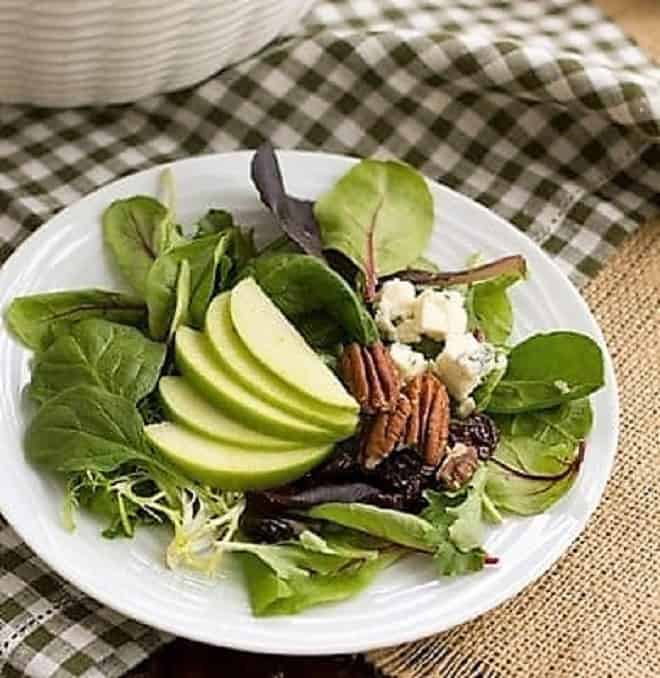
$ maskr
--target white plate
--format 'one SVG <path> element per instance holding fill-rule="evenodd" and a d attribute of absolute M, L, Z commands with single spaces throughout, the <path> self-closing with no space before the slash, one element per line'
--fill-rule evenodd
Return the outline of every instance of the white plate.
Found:
<path fill-rule="evenodd" d="M 611 470 L 617 441 L 618 403 L 614 374 L 608 355 L 605 364 L 607 386 L 594 397 L 595 423 L 579 478 L 570 493 L 544 515 L 526 519 L 509 519 L 487 535 L 486 550 L 500 557 L 499 565 L 470 576 L 438 580 L 427 558 L 410 557 L 386 571 L 362 594 L 344 603 L 321 606 L 291 617 L 256 619 L 251 614 L 239 573 L 230 568 L 216 581 L 167 570 L 162 559 L 167 533 L 143 528 L 133 540 L 103 540 L 98 522 L 83 513 L 77 531 L 71 536 L 59 524 L 61 489 L 52 478 L 31 468 L 24 460 L 21 442 L 28 418 L 21 392 L 29 380 L 30 353 L 14 340 L 3 323 L 0 327 L 0 435 L 3 463 L 0 479 L 0 510 L 28 545 L 57 572 L 91 596 L 134 619 L 190 639 L 247 650 L 287 654 L 318 654 L 359 651 L 404 642 L 447 629 L 489 610 L 520 591 L 552 565 L 580 533 L 598 503 Z M 530 265 L 531 279 L 513 289 L 517 336 L 554 328 L 574 329 L 591 335 L 605 351 L 604 339 L 587 306 L 563 274 L 534 243 L 493 213 L 447 188 L 431 183 L 438 218 L 429 254 L 445 268 L 461 267 L 468 254 L 478 251 L 488 258 L 522 252 Z M 118 289 L 122 286 L 103 249 L 99 217 L 112 199 L 157 192 L 160 168 L 154 168 L 108 185 L 57 215 L 19 248 L 0 272 L 0 307 L 3 311 L 15 296 L 45 291 L 95 286 Z M 249 181 L 249 151 L 189 159 L 172 164 L 176 179 L 179 215 L 188 224 L 212 206 L 230 208 L 245 225 L 269 221 Z M 280 156 L 288 188 L 300 197 L 315 198 L 355 162 L 339 156 L 283 151 Z"/>

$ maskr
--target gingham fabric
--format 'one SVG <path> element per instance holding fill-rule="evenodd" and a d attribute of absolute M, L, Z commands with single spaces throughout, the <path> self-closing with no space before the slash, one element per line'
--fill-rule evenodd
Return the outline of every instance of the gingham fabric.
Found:
<path fill-rule="evenodd" d="M 299 28 L 258 55 L 224 71 L 195 88 L 119 107 L 52 112 L 15 106 L 0 106 L 0 255 L 4 261 L 16 246 L 53 214 L 99 186 L 141 168 L 195 154 L 254 147 L 266 137 L 281 148 L 318 149 L 361 156 L 388 155 L 405 160 L 431 176 L 495 210 L 539 242 L 579 285 L 595 273 L 630 231 L 660 210 L 660 70 L 595 7 L 578 0 L 330 0 L 319 3 Z M 28 551 L 9 527 L 0 522 L 0 675 L 5 676 L 119 676 L 168 638 L 103 608 L 62 582 Z"/>

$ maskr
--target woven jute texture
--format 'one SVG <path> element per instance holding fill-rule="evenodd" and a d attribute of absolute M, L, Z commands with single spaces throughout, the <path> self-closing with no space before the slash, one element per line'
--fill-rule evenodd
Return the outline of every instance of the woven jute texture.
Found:
<path fill-rule="evenodd" d="M 658 678 L 660 674 L 660 222 L 655 221 L 628 242 L 605 269 L 583 291 L 605 334 L 616 369 L 622 408 L 620 443 L 614 470 L 603 499 L 585 532 L 567 553 L 545 576 L 512 600 L 480 618 L 445 633 L 418 642 L 372 652 L 367 658 L 387 676 L 402 678 Z"/>

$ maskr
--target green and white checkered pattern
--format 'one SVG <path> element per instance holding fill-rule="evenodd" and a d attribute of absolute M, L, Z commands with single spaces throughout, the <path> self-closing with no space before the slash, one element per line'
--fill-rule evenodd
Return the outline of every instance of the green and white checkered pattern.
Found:
<path fill-rule="evenodd" d="M 639 223 L 660 211 L 660 71 L 609 20 L 586 2 L 575 0 L 328 0 L 319 4 L 296 33 L 191 90 L 152 98 L 133 105 L 51 112 L 15 106 L 0 106 L 0 256 L 3 261 L 17 245 L 55 212 L 101 185 L 142 168 L 196 154 L 254 147 L 267 137 L 278 147 L 316 149 L 362 156 L 393 155 L 495 210 L 539 242 L 577 283 L 585 282 Z M 119 676 L 167 638 L 103 608 L 59 580 L 21 544 L 11 529 L 0 522 L 0 675 L 5 676 Z"/>

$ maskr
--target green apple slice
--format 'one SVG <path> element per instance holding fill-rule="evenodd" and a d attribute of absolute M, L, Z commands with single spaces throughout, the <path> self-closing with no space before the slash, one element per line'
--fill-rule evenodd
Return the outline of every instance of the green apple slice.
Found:
<path fill-rule="evenodd" d="M 248 388 L 271 403 L 322 427 L 337 430 L 341 433 L 354 430 L 357 424 L 357 415 L 344 409 L 337 408 L 295 389 L 256 360 L 244 344 L 233 327 L 230 308 L 231 292 L 226 292 L 216 297 L 208 308 L 205 324 L 205 333 L 224 368 Z"/>
<path fill-rule="evenodd" d="M 254 451 L 210 439 L 180 425 L 166 422 L 144 427 L 145 433 L 149 441 L 166 457 L 190 477 L 208 485 L 228 490 L 253 490 L 279 486 L 296 479 L 321 462 L 334 449 L 332 444 L 293 449 L 286 451 Z"/>
<path fill-rule="evenodd" d="M 217 360 L 207 338 L 202 334 L 187 327 L 181 327 L 177 332 L 175 340 L 176 363 L 180 370 L 190 383 L 230 416 L 240 421 L 264 434 L 312 443 L 341 439 L 337 432 L 316 426 L 305 421 L 303 417 L 288 413 L 259 398 L 247 389 L 223 368 L 222 364 Z"/>
<path fill-rule="evenodd" d="M 169 418 L 198 432 L 211 438 L 240 447 L 269 450 L 292 449 L 303 445 L 302 441 L 292 441 L 263 434 L 230 417 L 222 410 L 214 406 L 183 377 L 162 377 L 159 383 L 159 392 Z"/>
<path fill-rule="evenodd" d="M 231 294 L 231 315 L 234 327 L 248 349 L 260 362 L 294 388 L 312 398 L 323 401 L 328 405 L 354 413 L 359 409 L 358 403 L 350 396 L 341 383 L 293 326 L 252 278 L 247 278 L 234 287 Z"/>

